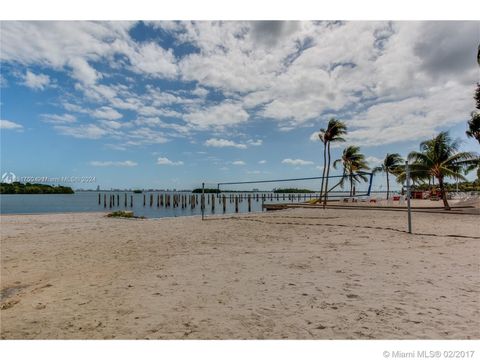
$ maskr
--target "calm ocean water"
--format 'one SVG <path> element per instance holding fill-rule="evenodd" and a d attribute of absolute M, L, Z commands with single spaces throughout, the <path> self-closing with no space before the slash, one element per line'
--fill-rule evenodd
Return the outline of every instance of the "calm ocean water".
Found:
<path fill-rule="evenodd" d="M 68 212 L 109 212 L 117 210 L 132 210 L 136 216 L 144 216 L 148 218 L 154 218 L 184 216 L 201 215 L 200 202 L 200 195 L 198 195 L 198 205 L 192 209 L 188 203 L 186 208 L 176 207 L 157 207 L 157 194 L 163 194 L 159 192 L 145 192 L 144 194 L 135 194 L 131 192 L 100 192 L 101 196 L 101 205 L 98 204 L 98 192 L 92 191 L 79 191 L 74 194 L 56 194 L 52 195 L 48 194 L 30 194 L 0 195 L 0 214 L 7 214 L 61 213 Z M 284 201 L 282 193 L 277 201 L 275 194 L 273 199 L 268 198 L 264 203 L 279 203 L 304 201 L 304 194 L 296 195 L 294 199 L 289 199 L 286 193 Z M 223 208 L 216 195 L 215 210 L 212 212 L 210 199 L 206 204 L 205 214 L 223 214 Z M 251 212 L 257 212 L 262 211 L 261 193 L 257 202 L 255 193 L 255 197 L 251 202 Z M 230 201 L 226 193 L 227 198 L 226 207 L 226 213 L 235 213 L 235 203 Z M 239 212 L 248 212 L 248 202 L 245 197 L 239 204 Z M 115 206 L 109 208 L 109 196 L 114 194 L 116 199 L 119 194 L 120 202 L 119 207 L 115 199 Z M 107 196 L 107 207 L 105 208 L 103 202 L 105 193 Z M 153 206 L 150 207 L 150 194 L 153 194 Z M 127 194 L 127 208 L 124 204 L 125 194 Z M 146 205 L 143 207 L 143 199 L 145 193 L 146 197 Z M 133 207 L 130 207 L 130 201 L 132 195 L 133 197 Z M 306 194 L 306 199 L 310 199 L 310 194 Z M 178 193 L 176 194 L 192 195 L 188 193 Z"/>

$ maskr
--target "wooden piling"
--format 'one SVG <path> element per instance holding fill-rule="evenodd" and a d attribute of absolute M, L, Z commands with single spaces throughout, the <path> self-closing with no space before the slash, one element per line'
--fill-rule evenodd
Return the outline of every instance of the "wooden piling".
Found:
<path fill-rule="evenodd" d="M 227 196 L 223 195 L 223 211 L 225 214 L 226 210 L 226 197 Z"/>
<path fill-rule="evenodd" d="M 238 195 L 236 195 L 235 198 L 235 212 L 238 213 Z"/>
<path fill-rule="evenodd" d="M 127 193 L 125 193 L 124 196 L 124 207 L 127 207 Z"/>
<path fill-rule="evenodd" d="M 119 203 L 120 196 L 121 195 L 117 194 L 117 206 L 120 206 L 120 201 Z"/>
<path fill-rule="evenodd" d="M 147 195 L 143 194 L 143 205 L 145 208 L 146 204 L 146 196 Z"/>
<path fill-rule="evenodd" d="M 105 209 L 107 205 L 106 204 L 106 194 L 104 194 L 104 207 Z"/>
<path fill-rule="evenodd" d="M 248 212 L 251 212 L 251 197 L 249 193 L 248 198 Z"/>
<path fill-rule="evenodd" d="M 99 192 L 98 197 L 98 205 L 102 204 L 101 203 L 101 195 Z"/>
<path fill-rule="evenodd" d="M 212 197 L 211 202 L 211 209 L 213 213 L 215 210 L 215 195 L 213 194 L 210 196 Z"/>
<path fill-rule="evenodd" d="M 130 200 L 130 207 L 133 207 L 133 195 L 131 195 Z"/>

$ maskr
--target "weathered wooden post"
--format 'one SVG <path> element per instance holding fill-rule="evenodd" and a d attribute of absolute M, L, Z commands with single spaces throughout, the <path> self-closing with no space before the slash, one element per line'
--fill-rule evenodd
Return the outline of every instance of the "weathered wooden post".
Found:
<path fill-rule="evenodd" d="M 112 196 L 110 193 L 109 200 L 109 208 L 112 208 Z"/>
<path fill-rule="evenodd" d="M 215 210 L 215 195 L 213 194 L 210 196 L 212 197 L 211 202 L 211 209 L 213 213 Z"/>
<path fill-rule="evenodd" d="M 248 212 L 251 212 L 251 197 L 249 193 L 248 198 Z"/>
<path fill-rule="evenodd" d="M 104 207 L 105 209 L 107 205 L 106 204 L 106 194 L 104 194 Z"/>
<path fill-rule="evenodd" d="M 157 192 L 157 208 L 160 207 L 160 196 Z"/>
<path fill-rule="evenodd" d="M 235 198 L 235 212 L 238 213 L 238 195 L 236 195 Z"/>
<path fill-rule="evenodd" d="M 143 204 L 144 208 L 146 204 L 146 196 L 147 195 L 143 194 Z"/>
<path fill-rule="evenodd" d="M 226 210 L 226 197 L 227 196 L 223 195 L 223 211 L 225 214 Z"/>
<path fill-rule="evenodd" d="M 130 200 L 130 207 L 133 207 L 133 195 L 131 195 Z"/>
<path fill-rule="evenodd" d="M 152 207 L 153 203 L 153 194 L 150 194 L 150 207 Z"/>
<path fill-rule="evenodd" d="M 98 205 L 102 204 L 101 203 L 101 195 L 99 192 L 98 197 Z"/>
<path fill-rule="evenodd" d="M 201 209 L 202 217 L 202 221 L 204 220 L 204 216 L 205 202 L 204 184 L 205 183 L 202 183 L 202 187 L 201 202 Z"/>
<path fill-rule="evenodd" d="M 124 196 L 124 207 L 127 207 L 127 193 L 125 193 Z"/>
<path fill-rule="evenodd" d="M 117 206 L 120 206 L 119 199 L 120 197 L 118 193 L 117 195 Z"/>

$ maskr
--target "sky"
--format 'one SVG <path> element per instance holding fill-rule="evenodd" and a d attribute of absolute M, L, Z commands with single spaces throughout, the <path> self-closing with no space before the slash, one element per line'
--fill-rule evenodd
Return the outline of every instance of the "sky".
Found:
<path fill-rule="evenodd" d="M 462 141 L 462 150 L 479 152 L 478 143 L 465 137 L 466 123 L 474 106 L 473 93 L 480 74 L 476 59 L 480 36 L 480 22 L 339 22 L 326 21 L 188 22 L 84 22 L 76 21 L 32 22 L 2 21 L 0 25 L 0 83 L 1 173 L 12 172 L 18 176 L 59 177 L 63 176 L 96 177 L 93 184 L 70 184 L 75 188 L 166 188 L 188 189 L 206 183 L 320 176 L 322 171 L 323 149 L 316 133 L 333 117 L 344 121 L 348 128 L 347 142 L 333 147 L 332 159 L 339 158 L 344 145 L 359 145 L 371 167 L 378 166 L 385 154 L 397 152 L 405 156 L 421 142 L 444 130 Z"/>

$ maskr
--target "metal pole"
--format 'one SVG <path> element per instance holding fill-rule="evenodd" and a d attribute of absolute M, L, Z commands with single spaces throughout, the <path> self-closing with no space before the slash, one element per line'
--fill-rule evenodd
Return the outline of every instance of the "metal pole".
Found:
<path fill-rule="evenodd" d="M 205 208 L 204 199 L 204 183 L 202 183 L 202 195 L 201 204 L 202 218 L 202 222 L 204 219 L 204 206 Z"/>
<path fill-rule="evenodd" d="M 406 166 L 406 180 L 407 194 L 408 222 L 408 233 L 412 234 L 411 214 L 411 204 L 410 200 L 411 196 L 410 183 L 410 171 L 408 161 L 405 162 Z"/>

